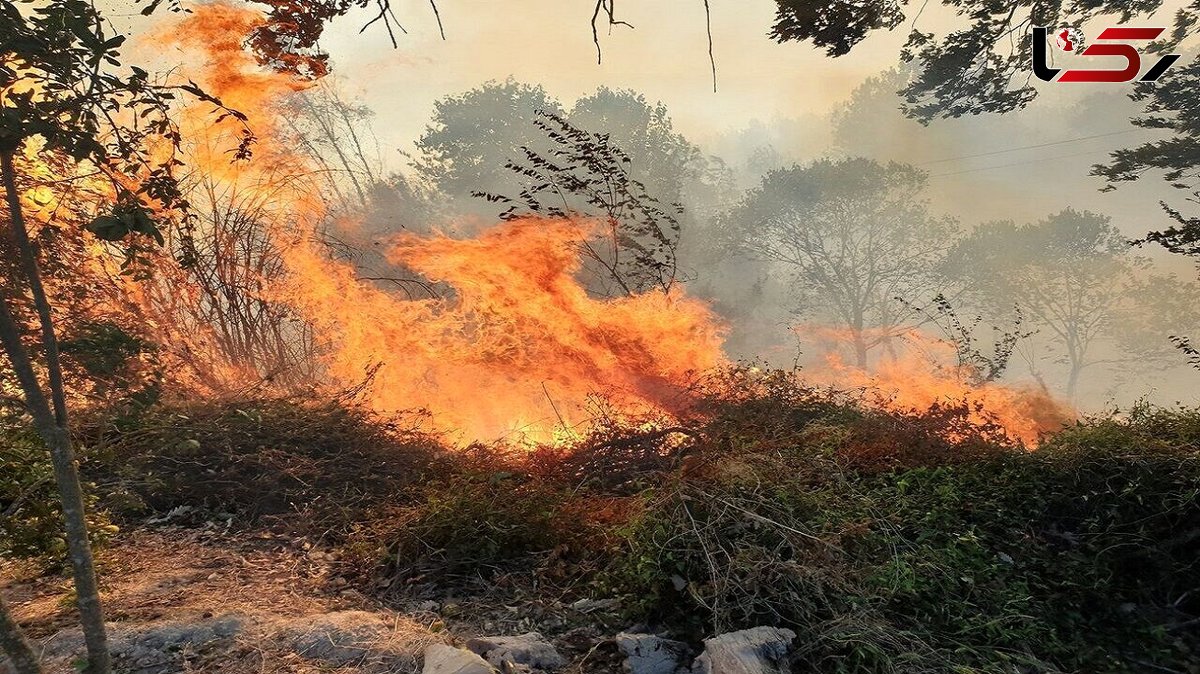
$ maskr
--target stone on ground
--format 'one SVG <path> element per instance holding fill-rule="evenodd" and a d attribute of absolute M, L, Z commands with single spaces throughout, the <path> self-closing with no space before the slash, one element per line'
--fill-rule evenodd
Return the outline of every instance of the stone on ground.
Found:
<path fill-rule="evenodd" d="M 727 633 L 705 640 L 705 650 L 696 660 L 693 666 L 694 674 L 788 674 L 787 657 L 791 643 L 796 635 L 791 630 L 771 627 L 757 627 L 750 629 Z"/>
<path fill-rule="evenodd" d="M 445 644 L 435 643 L 427 647 L 424 653 L 424 665 L 421 674 L 495 674 L 496 670 L 478 655 L 470 651 L 450 646 Z"/>
<path fill-rule="evenodd" d="M 631 674 L 676 674 L 682 660 L 687 651 L 687 645 L 680 642 L 670 640 L 651 634 L 622 632 L 616 635 L 615 640 L 621 653 L 625 658 L 624 669 Z"/>
<path fill-rule="evenodd" d="M 482 637 L 469 640 L 466 645 L 470 650 L 486 659 L 491 665 L 506 671 L 514 670 L 521 666 L 535 670 L 554 671 L 565 666 L 567 662 L 557 651 L 540 633 L 531 632 L 523 635 L 504 637 Z"/>

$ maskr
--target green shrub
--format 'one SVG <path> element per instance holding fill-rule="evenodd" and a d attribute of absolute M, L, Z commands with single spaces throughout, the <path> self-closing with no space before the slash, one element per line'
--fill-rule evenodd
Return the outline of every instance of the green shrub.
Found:
<path fill-rule="evenodd" d="M 455 474 L 426 488 L 424 497 L 412 506 L 389 511 L 383 533 L 375 532 L 373 536 L 387 541 L 387 557 L 383 573 L 388 577 L 400 579 L 425 578 L 449 585 L 471 579 L 486 579 L 498 572 L 535 567 L 542 578 L 549 581 L 563 575 L 582 576 L 594 571 L 595 560 L 604 558 L 606 546 L 612 543 L 612 524 L 623 521 L 628 500 L 568 489 L 539 479 L 503 472 L 488 474 Z"/>
<path fill-rule="evenodd" d="M 814 671 L 990 672 L 1133 671 L 1161 667 L 1185 672 L 1200 659 L 1200 639 L 1187 627 L 1200 610 L 1200 452 L 1194 443 L 1200 413 L 1147 411 L 1123 419 L 1091 420 L 1067 431 L 1035 453 L 1006 452 L 970 461 L 906 467 L 888 472 L 848 467 L 829 454 L 796 449 L 716 458 L 704 473 L 647 494 L 648 506 L 624 531 L 625 546 L 612 565 L 607 586 L 639 600 L 636 606 L 650 617 L 696 633 L 766 624 L 783 624 L 800 632 L 801 660 Z"/>
<path fill-rule="evenodd" d="M 244 522 L 260 522 L 267 517 L 297 533 L 338 534 L 441 471 L 450 458 L 436 441 L 403 424 L 342 401 L 301 398 L 269 398 L 158 405 L 139 413 L 92 425 L 97 429 L 91 441 L 101 449 L 102 470 L 109 487 L 107 495 L 125 495 L 124 503 L 142 503 L 142 511 L 162 513 L 184 505 L 203 512 L 231 514 Z"/>
<path fill-rule="evenodd" d="M 64 529 L 52 465 L 48 449 L 24 419 L 4 415 L 0 420 L 0 556 L 39 558 L 54 565 L 65 564 L 67 550 Z M 95 485 L 84 482 L 85 497 L 88 510 L 89 532 L 94 546 L 102 544 L 117 530 L 93 497 Z"/>

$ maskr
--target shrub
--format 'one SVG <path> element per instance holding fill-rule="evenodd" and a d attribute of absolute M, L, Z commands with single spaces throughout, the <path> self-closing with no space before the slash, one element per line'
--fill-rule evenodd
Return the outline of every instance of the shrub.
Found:
<path fill-rule="evenodd" d="M 52 565 L 66 564 L 67 547 L 64 537 L 64 527 L 49 451 L 24 418 L 0 413 L 0 556 L 40 558 Z M 97 506 L 94 483 L 84 482 L 85 502 L 88 508 L 89 532 L 93 545 L 101 545 L 117 530 L 104 511 Z"/>
<path fill-rule="evenodd" d="M 802 447 L 713 458 L 703 476 L 684 477 L 648 496 L 648 506 L 624 531 L 625 546 L 612 564 L 608 586 L 637 599 L 644 613 L 684 631 L 705 632 L 777 623 L 798 630 L 801 662 L 814 671 L 983 672 L 1128 671 L 1162 667 L 1183 671 L 1200 656 L 1200 638 L 1190 628 L 1200 610 L 1200 503 L 1200 451 L 1194 443 L 1200 412 L 1159 410 L 1121 419 L 1090 420 L 1064 433 L 1037 452 L 1002 452 L 967 462 L 934 461 L 881 472 L 849 466 L 833 453 L 811 452 Z"/>
<path fill-rule="evenodd" d="M 284 398 L 249 400 L 226 400 L 188 404 L 161 404 L 134 416 L 124 416 L 95 426 L 93 441 L 101 454 L 110 493 L 123 492 L 135 495 L 148 511 L 163 512 L 182 506 L 231 514 L 251 523 L 267 517 L 299 533 L 343 533 L 353 524 L 438 472 L 450 459 L 438 442 L 398 419 L 381 417 L 357 406 L 334 400 Z"/>
<path fill-rule="evenodd" d="M 416 577 L 448 587 L 475 579 L 487 580 L 499 572 L 534 569 L 544 582 L 587 576 L 596 569 L 595 562 L 605 558 L 613 541 L 613 525 L 624 521 L 631 501 L 622 498 L 575 490 L 527 476 L 503 472 L 488 474 L 456 474 L 427 487 L 423 498 L 411 506 L 390 512 L 381 539 L 387 541 L 387 556 L 383 570 L 385 577 L 408 581 Z"/>

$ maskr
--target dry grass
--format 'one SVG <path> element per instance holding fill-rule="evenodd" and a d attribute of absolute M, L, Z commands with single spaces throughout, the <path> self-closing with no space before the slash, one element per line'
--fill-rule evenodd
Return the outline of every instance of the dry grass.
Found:
<path fill-rule="evenodd" d="M 351 589 L 335 573 L 336 560 L 326 551 L 305 547 L 305 543 L 268 535 L 229 535 L 214 530 L 170 528 L 138 530 L 122 536 L 101 554 L 100 561 L 113 650 L 128 671 L 227 672 L 232 674 L 272 672 L 417 672 L 420 654 L 427 644 L 446 638 L 430 629 L 433 619 L 424 624 L 386 608 Z M 50 671 L 71 671 L 71 660 L 81 647 L 68 580 L 59 576 L 43 576 L 33 564 L 6 563 L 0 567 L 0 588 L 11 601 L 18 619 L 42 645 Z"/>

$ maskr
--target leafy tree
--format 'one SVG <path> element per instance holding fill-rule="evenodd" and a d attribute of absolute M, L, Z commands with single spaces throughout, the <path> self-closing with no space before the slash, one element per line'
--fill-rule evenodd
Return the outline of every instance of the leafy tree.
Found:
<path fill-rule="evenodd" d="M 617 90 L 601 87 L 595 92 L 576 101 L 570 112 L 569 121 L 575 127 L 607 135 L 612 144 L 621 148 L 627 157 L 632 171 L 646 185 L 647 191 L 666 203 L 683 202 L 686 190 L 703 179 L 708 163 L 698 147 L 674 129 L 667 107 L 661 103 L 650 104 L 644 95 L 631 90 Z"/>
<path fill-rule="evenodd" d="M 834 58 L 847 54 L 873 31 L 910 26 L 909 36 L 899 58 L 914 75 L 898 83 L 905 113 L 925 123 L 934 119 L 984 113 L 1005 113 L 1024 107 L 1036 97 L 1028 64 L 1029 35 L 1033 26 L 1077 26 L 1104 16 L 1122 24 L 1162 9 L 1164 0 L 1138 0 L 1127 2 L 1114 0 L 1029 2 L 1025 0 L 942 0 L 941 4 L 954 10 L 960 24 L 940 38 L 917 27 L 927 3 L 899 0 L 883 3 L 867 3 L 844 0 L 777 0 L 778 10 L 771 36 L 778 41 L 809 41 Z M 1115 183 L 1135 180 L 1149 172 L 1159 172 L 1172 185 L 1189 193 L 1188 201 L 1200 199 L 1200 182 L 1195 168 L 1200 164 L 1200 116 L 1194 103 L 1200 93 L 1200 60 L 1184 65 L 1176 64 L 1159 82 L 1138 84 L 1130 96 L 1145 105 L 1145 114 L 1132 120 L 1139 127 L 1172 131 L 1174 137 L 1115 152 L 1107 165 L 1095 165 L 1093 173 Z M 1178 207 L 1162 205 L 1177 225 L 1147 237 L 1175 251 L 1195 250 L 1200 238 L 1200 218 L 1186 216 Z M 1176 48 L 1200 28 L 1200 3 L 1193 2 L 1177 10 L 1171 35 L 1152 46 L 1152 50 L 1163 54 Z"/>
<path fill-rule="evenodd" d="M 539 110 L 562 116 L 564 111 L 557 101 L 551 99 L 541 86 L 530 86 L 510 79 L 503 82 L 490 82 L 457 96 L 449 96 L 436 102 L 433 120 L 416 144 L 420 154 L 415 165 L 418 173 L 449 196 L 459 198 L 469 197 L 476 192 L 515 194 L 521 189 L 518 177 L 505 167 L 508 162 L 522 156 L 522 146 L 540 154 L 551 151 L 553 144 L 537 126 Z"/>
<path fill-rule="evenodd" d="M 88 227 L 102 239 L 127 242 L 129 265 L 136 261 L 139 245 L 133 235 L 148 235 L 161 239 L 149 213 L 187 208 L 173 171 L 179 163 L 167 149 L 177 147 L 180 138 L 168 114 L 172 99 L 179 90 L 220 105 L 193 85 L 167 86 L 152 83 L 145 71 L 135 67 L 121 69 L 119 49 L 125 38 L 110 34 L 99 11 L 87 0 L 67 0 L 51 3 L 31 3 L 24 13 L 12 3 L 0 3 L 0 51 L 7 55 L 0 69 L 0 162 L 8 212 L 8 224 L 3 240 L 3 283 L 0 289 L 0 344 L 8 358 L 36 430 L 49 449 L 60 494 L 90 673 L 107 674 L 111 666 L 88 534 L 83 496 L 69 425 L 63 371 L 51 308 L 38 264 L 37 245 L 30 238 L 23 214 L 15 156 L 25 143 L 41 142 L 41 153 L 66 157 L 74 167 L 98 173 L 108 180 L 116 203 L 111 214 L 98 217 Z M 36 310 L 40 351 L 36 353 L 25 344 L 15 311 L 27 292 Z M 48 386 L 44 389 L 38 371 L 44 371 Z"/>
<path fill-rule="evenodd" d="M 1067 367 L 1066 393 L 1074 398 L 1084 371 L 1099 364 L 1119 362 L 1133 352 L 1145 357 L 1144 345 L 1153 343 L 1144 332 L 1150 324 L 1162 325 L 1158 302 L 1164 301 L 1162 282 L 1138 278 L 1145 261 L 1133 256 L 1125 238 L 1106 216 L 1068 209 L 1035 223 L 1019 225 L 1007 221 L 983 224 L 955 248 L 947 262 L 947 273 L 961 279 L 971 295 L 997 314 L 1018 304 L 1031 328 L 1053 337 L 1052 347 Z M 1117 349 L 1117 355 L 1098 347 L 1104 342 Z M 1162 345 L 1167 345 L 1166 335 L 1159 336 Z"/>
<path fill-rule="evenodd" d="M 940 292 L 943 279 L 936 271 L 957 237 L 958 227 L 953 220 L 932 216 L 919 196 L 925 187 L 925 174 L 912 167 L 894 163 L 883 165 L 864 158 L 824 161 L 771 172 L 724 218 L 733 249 L 742 255 L 776 264 L 790 277 L 806 308 L 847 328 L 859 367 L 867 367 L 869 351 L 887 343 L 914 313 L 896 298 L 922 302 Z"/>
<path fill-rule="evenodd" d="M 900 54 L 901 62 L 915 64 L 917 75 L 901 90 L 906 113 L 924 121 L 987 112 L 1008 112 L 1025 106 L 1036 97 L 1036 90 L 1030 83 L 1027 36 L 1032 26 L 1077 26 L 1097 17 L 1108 16 L 1121 23 L 1157 11 L 1164 0 L 1065 0 L 1030 2 L 1026 0 L 942 0 L 941 4 L 957 13 L 959 25 L 940 38 L 917 27 L 928 3 L 903 0 L 876 3 L 845 0 L 777 0 L 776 21 L 770 33 L 776 41 L 806 41 L 824 49 L 831 58 L 846 55 L 873 31 L 910 26 L 908 39 Z M 1194 25 L 1195 7 L 1180 11 L 1176 24 L 1186 31 Z"/>
<path fill-rule="evenodd" d="M 1132 120 L 1134 124 L 1145 128 L 1169 131 L 1174 134 L 1167 139 L 1148 142 L 1137 147 L 1116 151 L 1108 164 L 1093 166 L 1093 174 L 1108 179 L 1110 189 L 1121 183 L 1136 180 L 1148 173 L 1158 173 L 1173 187 L 1179 190 L 1186 205 L 1160 202 L 1163 209 L 1174 225 L 1151 232 L 1138 243 L 1157 243 L 1173 253 L 1196 257 L 1200 256 L 1200 215 L 1196 215 L 1196 207 L 1200 202 L 1200 112 L 1195 103 L 1200 97 L 1200 61 L 1194 59 L 1184 67 L 1176 66 L 1154 85 L 1140 84 L 1131 96 L 1145 105 L 1145 114 Z M 1190 364 L 1200 370 L 1200 360 L 1188 337 L 1176 335 L 1171 338 Z M 1166 49 L 1187 34 L 1182 26 L 1189 28 L 1198 22 L 1193 16 L 1187 24 L 1181 20 L 1172 39 L 1159 49 Z"/>

